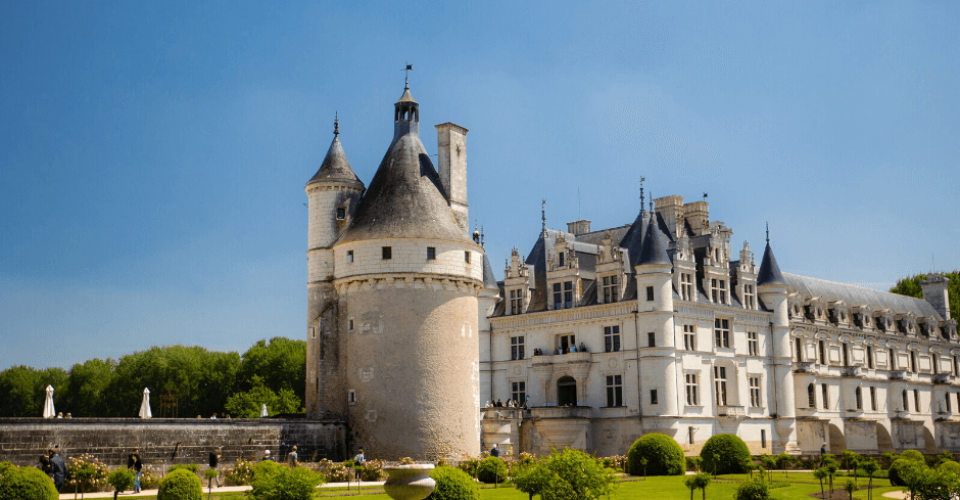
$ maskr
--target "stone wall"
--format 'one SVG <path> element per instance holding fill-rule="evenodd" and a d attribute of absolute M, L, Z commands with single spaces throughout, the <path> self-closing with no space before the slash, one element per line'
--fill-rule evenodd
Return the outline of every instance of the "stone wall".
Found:
<path fill-rule="evenodd" d="M 0 461 L 11 461 L 20 465 L 32 465 L 47 448 L 57 445 L 66 458 L 87 453 L 110 465 L 125 464 L 127 456 L 138 446 L 146 463 L 197 463 L 205 466 L 210 451 L 217 446 L 222 446 L 223 463 L 232 463 L 239 457 L 259 460 L 267 449 L 278 459 L 283 459 L 295 444 L 301 461 L 324 458 L 341 461 L 344 457 L 345 427 L 340 423 L 329 421 L 258 419 L 110 419 L 82 418 L 49 420 L 38 418 L 0 418 Z"/>

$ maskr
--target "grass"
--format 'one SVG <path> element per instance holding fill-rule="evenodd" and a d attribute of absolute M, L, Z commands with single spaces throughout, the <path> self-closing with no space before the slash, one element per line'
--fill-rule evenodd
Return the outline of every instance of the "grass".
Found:
<path fill-rule="evenodd" d="M 626 482 L 620 482 L 612 499 L 619 500 L 690 500 L 690 491 L 683 483 L 685 476 L 650 476 L 642 481 L 632 480 L 637 478 L 625 476 Z M 773 480 L 777 487 L 771 490 L 772 500 L 811 500 L 810 494 L 820 492 L 820 483 L 810 472 L 790 472 L 774 471 Z M 485 487 L 481 488 L 481 500 L 529 500 L 528 495 L 502 483 L 499 488 Z M 731 500 L 739 483 L 732 482 L 712 482 L 706 489 L 706 500 Z M 344 487 L 319 489 L 314 498 L 333 498 L 356 493 L 355 485 L 349 491 Z M 364 500 L 392 500 L 384 493 L 374 493 L 383 486 L 366 484 L 358 495 L 362 495 Z M 880 487 L 873 490 L 874 500 L 881 500 L 883 492 L 898 491 L 902 488 L 890 486 L 889 480 L 882 478 L 874 478 L 873 485 Z M 244 492 L 214 492 L 213 498 L 228 499 L 243 499 Z M 749 474 L 719 475 L 719 479 L 741 481 L 749 479 Z M 841 488 L 847 478 L 838 474 L 834 481 L 834 488 Z M 856 492 L 853 496 L 857 500 L 866 500 L 866 490 Z M 125 499 L 155 499 L 155 496 L 124 496 Z M 702 500 L 702 492 L 698 490 L 694 495 L 694 500 Z M 866 479 L 860 479 L 861 486 L 867 484 Z M 208 497 L 204 488 L 204 500 Z M 824 489 L 830 488 L 825 482 Z M 539 496 L 534 500 L 541 500 Z"/>

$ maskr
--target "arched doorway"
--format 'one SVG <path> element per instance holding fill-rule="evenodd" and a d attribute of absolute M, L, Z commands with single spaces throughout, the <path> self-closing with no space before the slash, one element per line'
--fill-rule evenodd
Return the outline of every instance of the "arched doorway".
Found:
<path fill-rule="evenodd" d="M 846 448 L 845 439 L 843 433 L 837 425 L 830 423 L 828 427 L 830 450 L 831 453 L 837 455 L 841 454 Z"/>
<path fill-rule="evenodd" d="M 559 379 L 557 383 L 558 403 L 559 406 L 564 406 L 568 405 L 575 406 L 577 405 L 577 392 L 576 381 L 573 377 L 565 376 Z"/>
<path fill-rule="evenodd" d="M 890 433 L 882 424 L 878 423 L 876 425 L 877 445 L 878 451 L 882 453 L 887 452 L 895 452 Z"/>

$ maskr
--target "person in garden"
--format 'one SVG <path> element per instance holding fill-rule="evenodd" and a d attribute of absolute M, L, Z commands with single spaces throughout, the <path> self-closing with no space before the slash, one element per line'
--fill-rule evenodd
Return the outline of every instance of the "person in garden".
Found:
<path fill-rule="evenodd" d="M 290 467 L 294 467 L 298 466 L 298 460 L 297 447 L 298 446 L 294 445 L 291 451 L 288 455 L 288 460 Z"/>
<path fill-rule="evenodd" d="M 266 450 L 263 458 L 262 461 L 276 461 L 271 457 L 271 453 L 270 450 Z"/>
<path fill-rule="evenodd" d="M 215 477 L 218 489 L 221 485 L 219 479 L 219 473 L 218 468 L 219 460 L 221 457 L 222 448 L 218 446 L 218 447 L 213 450 L 209 454 L 208 464 L 210 469 L 217 471 L 217 476 Z"/>
<path fill-rule="evenodd" d="M 59 454 L 58 450 L 51 448 L 49 451 L 50 460 L 54 475 L 53 478 L 58 493 L 60 493 L 67 473 L 67 468 L 64 459 Z"/>
<path fill-rule="evenodd" d="M 134 487 L 134 493 L 138 493 L 142 490 L 139 481 L 142 471 L 143 463 L 139 453 L 139 449 L 135 449 L 128 457 L 127 466 L 128 469 L 132 469 L 135 474 Z"/>
<path fill-rule="evenodd" d="M 365 456 L 362 448 L 360 448 L 358 453 L 355 458 L 355 464 L 360 465 L 358 466 L 363 466 L 365 460 Z M 356 470 L 356 480 L 359 482 L 361 478 L 361 470 Z"/>
<path fill-rule="evenodd" d="M 500 451 L 497 444 L 495 444 L 497 443 L 493 444 L 491 449 L 490 454 L 493 457 L 499 457 L 500 455 Z"/>
<path fill-rule="evenodd" d="M 39 459 L 38 464 L 36 467 L 46 474 L 53 482 L 54 476 L 53 471 L 53 467 L 50 461 L 50 457 L 46 455 L 41 455 Z"/>

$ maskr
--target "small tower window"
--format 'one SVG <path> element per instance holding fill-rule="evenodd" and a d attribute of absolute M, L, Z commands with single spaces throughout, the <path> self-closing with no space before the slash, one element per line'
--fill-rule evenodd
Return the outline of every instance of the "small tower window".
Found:
<path fill-rule="evenodd" d="M 348 322 L 348 328 L 350 331 L 354 330 L 354 321 L 353 319 L 349 319 Z"/>
<path fill-rule="evenodd" d="M 648 347 L 656 347 L 656 337 L 655 332 L 648 332 Z"/>
<path fill-rule="evenodd" d="M 654 288 L 650 286 L 646 287 L 646 300 L 649 301 L 653 301 L 654 299 Z"/>
<path fill-rule="evenodd" d="M 435 247 L 427 247 L 427 260 L 435 260 L 436 258 L 436 251 Z"/>
<path fill-rule="evenodd" d="M 348 392 L 348 400 L 349 404 L 354 404 L 357 402 L 355 390 L 350 389 Z"/>
<path fill-rule="evenodd" d="M 345 218 L 345 208 L 337 208 L 337 219 L 340 220 L 344 220 Z"/>
<path fill-rule="evenodd" d="M 387 246 L 383 246 L 385 247 L 382 247 L 382 258 L 383 260 L 387 260 L 392 259 L 392 247 Z"/>
<path fill-rule="evenodd" d="M 468 265 L 471 261 L 471 252 L 467 251 L 465 251 L 465 263 L 468 263 Z"/>
<path fill-rule="evenodd" d="M 650 405 L 654 405 L 658 404 L 658 397 L 657 390 L 651 390 L 650 393 Z"/>
<path fill-rule="evenodd" d="M 347 255 L 346 257 L 347 263 L 353 263 L 354 261 L 354 254 L 353 250 L 349 250 L 347 251 Z"/>

